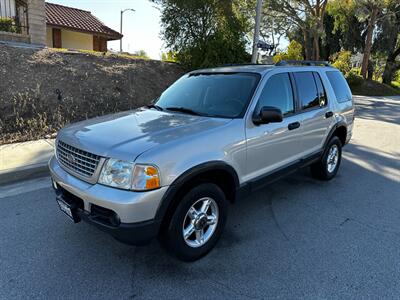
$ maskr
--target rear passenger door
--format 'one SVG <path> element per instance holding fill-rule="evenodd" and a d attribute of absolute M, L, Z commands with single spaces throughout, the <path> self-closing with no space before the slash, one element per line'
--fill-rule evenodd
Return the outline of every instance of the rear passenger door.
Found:
<path fill-rule="evenodd" d="M 302 71 L 300 72 L 293 72 L 294 81 L 295 81 L 299 104 L 299 113 L 301 114 L 302 132 L 301 151 L 304 155 L 311 154 L 322 149 L 324 139 L 332 123 L 334 122 L 333 113 L 330 109 L 325 89 L 320 76 L 318 72 L 308 71 Z"/>

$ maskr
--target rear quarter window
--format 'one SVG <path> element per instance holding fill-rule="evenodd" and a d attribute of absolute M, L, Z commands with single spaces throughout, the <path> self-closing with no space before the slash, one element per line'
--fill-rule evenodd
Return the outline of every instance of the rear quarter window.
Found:
<path fill-rule="evenodd" d="M 324 96 L 325 93 L 321 81 L 318 82 L 319 78 L 317 73 L 309 71 L 303 71 L 301 72 L 294 72 L 293 75 L 296 83 L 298 94 L 301 104 L 301 108 L 304 112 L 304 110 L 314 109 L 322 107 L 326 105 L 326 100 Z"/>
<path fill-rule="evenodd" d="M 347 82 L 341 72 L 337 71 L 327 71 L 326 74 L 331 85 L 333 89 L 335 95 L 338 102 L 343 102 L 350 101 L 352 100 L 352 96 L 351 91 L 347 83 Z"/>

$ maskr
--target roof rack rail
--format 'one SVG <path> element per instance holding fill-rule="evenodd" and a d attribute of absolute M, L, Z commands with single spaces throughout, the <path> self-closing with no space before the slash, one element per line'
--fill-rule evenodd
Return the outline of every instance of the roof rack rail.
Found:
<path fill-rule="evenodd" d="M 275 64 L 275 66 L 280 66 L 295 65 L 314 66 L 322 66 L 331 67 L 330 63 L 326 61 L 322 61 L 306 60 L 286 60 L 288 61 L 283 60 Z"/>
<path fill-rule="evenodd" d="M 224 67 L 239 66 L 255 65 L 257 64 L 254 63 L 229 63 L 220 65 L 216 66 L 218 67 Z"/>
<path fill-rule="evenodd" d="M 270 64 L 254 63 L 228 63 L 226 64 L 219 65 L 216 67 L 226 67 L 243 66 L 263 66 L 272 65 Z"/>

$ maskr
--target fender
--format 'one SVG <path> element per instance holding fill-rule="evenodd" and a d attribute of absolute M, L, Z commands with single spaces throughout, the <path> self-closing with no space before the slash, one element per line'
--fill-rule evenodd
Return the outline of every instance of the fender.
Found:
<path fill-rule="evenodd" d="M 237 174 L 234 168 L 225 162 L 221 161 L 210 161 L 193 167 L 189 169 L 179 176 L 169 187 L 164 195 L 162 199 L 159 207 L 156 214 L 155 219 L 156 220 L 162 221 L 170 206 L 176 204 L 178 200 L 176 196 L 180 188 L 186 183 L 197 176 L 207 171 L 214 171 L 218 170 L 227 172 L 231 175 L 234 180 L 236 190 L 240 189 L 239 188 L 239 179 Z"/>
<path fill-rule="evenodd" d="M 347 127 L 345 122 L 344 121 L 340 121 L 334 125 L 327 136 L 327 137 L 324 143 L 323 150 L 325 149 L 328 143 L 334 134 L 337 128 L 342 127 L 346 128 L 346 132 L 347 131 Z"/>

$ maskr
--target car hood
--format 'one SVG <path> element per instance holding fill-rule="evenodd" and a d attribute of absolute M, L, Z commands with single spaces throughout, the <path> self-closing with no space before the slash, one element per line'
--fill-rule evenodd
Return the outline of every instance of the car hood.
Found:
<path fill-rule="evenodd" d="M 172 141 L 208 131 L 227 124 L 232 119 L 213 118 L 189 115 L 180 113 L 164 112 L 151 109 L 141 108 L 136 110 L 100 117 L 80 122 L 67 126 L 59 132 L 57 139 L 58 139 L 77 148 L 105 157 L 110 157 L 132 161 L 136 159 L 139 155 L 149 149 Z"/>

